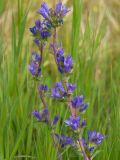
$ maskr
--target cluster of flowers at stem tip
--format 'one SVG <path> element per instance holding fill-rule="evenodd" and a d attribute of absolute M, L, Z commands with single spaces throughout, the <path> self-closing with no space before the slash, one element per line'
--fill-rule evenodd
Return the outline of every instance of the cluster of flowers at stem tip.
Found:
<path fill-rule="evenodd" d="M 73 93 L 76 88 L 76 85 L 69 82 L 68 82 L 70 74 L 72 73 L 73 69 L 73 61 L 71 56 L 69 55 L 65 56 L 64 50 L 61 44 L 60 46 L 59 46 L 56 41 L 56 29 L 63 24 L 64 20 L 63 20 L 65 15 L 71 10 L 67 8 L 67 7 L 60 2 L 57 3 L 54 9 L 48 7 L 47 3 L 44 2 L 36 12 L 42 16 L 42 20 L 39 19 L 35 21 L 35 25 L 34 26 L 30 28 L 30 33 L 31 32 L 34 38 L 34 41 L 37 46 L 39 50 L 40 54 L 37 52 L 33 52 L 32 55 L 30 63 L 28 67 L 29 70 L 33 77 L 38 80 L 38 77 L 41 77 L 42 72 L 41 67 L 41 65 L 43 61 L 43 50 L 46 43 L 49 37 L 53 36 L 53 43 L 50 44 L 50 51 L 53 55 L 55 62 L 59 72 L 62 76 L 63 77 L 61 81 L 56 83 L 50 90 L 50 94 L 49 98 L 58 100 L 59 101 L 63 100 L 64 103 L 67 104 L 70 112 L 70 115 L 68 119 L 64 121 L 65 126 L 69 128 L 69 136 L 64 134 L 59 134 L 55 132 L 55 128 L 59 119 L 59 115 L 55 115 L 52 119 L 46 100 L 46 92 L 48 92 L 48 86 L 44 84 L 39 84 L 39 81 L 35 81 L 38 82 L 38 92 L 41 99 L 43 105 L 43 109 L 39 112 L 38 110 L 33 110 L 32 115 L 39 121 L 46 123 L 54 132 L 55 143 L 58 143 L 60 148 L 64 148 L 67 144 L 78 149 L 82 152 L 83 156 L 84 157 L 88 157 L 89 160 L 90 158 L 97 146 L 101 143 L 104 138 L 105 140 L 105 136 L 104 136 L 98 132 L 94 131 L 88 131 L 88 135 L 87 138 L 84 138 L 84 129 L 86 126 L 86 120 L 82 118 L 83 113 L 85 112 L 88 107 L 88 103 L 86 103 L 83 96 L 82 95 L 74 96 L 73 97 Z"/>

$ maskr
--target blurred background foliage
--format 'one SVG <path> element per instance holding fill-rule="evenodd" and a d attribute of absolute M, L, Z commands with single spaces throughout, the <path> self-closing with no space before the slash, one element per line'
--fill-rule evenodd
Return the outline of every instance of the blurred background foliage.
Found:
<path fill-rule="evenodd" d="M 65 19 L 64 25 L 57 30 L 58 40 L 59 44 L 62 40 L 63 47 L 65 48 L 66 53 L 71 53 L 74 60 L 74 71 L 72 76 L 71 74 L 71 82 L 78 84 L 74 95 L 83 94 L 90 105 L 85 115 L 87 121 L 87 125 L 86 129 L 95 129 L 107 135 L 107 138 L 100 147 L 100 151 L 101 151 L 95 159 L 98 160 L 118 160 L 120 156 L 120 75 L 120 1 L 118 0 L 62 0 L 72 10 Z M 56 160 L 56 153 L 53 146 L 48 128 L 45 126 L 35 122 L 35 119 L 32 118 L 31 113 L 34 108 L 41 109 L 41 103 L 34 83 L 27 69 L 27 67 L 32 50 L 38 51 L 33 43 L 33 39 L 28 29 L 34 24 L 36 18 L 41 17 L 36 12 L 40 5 L 44 1 L 38 0 L 0 0 L 0 160 L 28 159 L 45 160 Z M 60 76 L 58 73 L 53 59 L 49 52 L 48 44 L 45 49 L 45 55 L 43 69 L 45 77 L 44 77 L 43 81 L 51 87 L 56 81 L 60 81 Z M 48 99 L 48 103 L 53 115 L 56 113 L 60 113 L 61 121 L 70 114 L 67 107 L 60 103 L 54 102 Z M 64 159 L 69 160 L 76 160 L 81 159 L 75 151 L 68 148 L 64 155 Z M 63 132 L 63 127 L 59 121 L 57 128 L 58 133 Z M 47 1 L 50 6 L 54 6 L 56 0 Z"/>

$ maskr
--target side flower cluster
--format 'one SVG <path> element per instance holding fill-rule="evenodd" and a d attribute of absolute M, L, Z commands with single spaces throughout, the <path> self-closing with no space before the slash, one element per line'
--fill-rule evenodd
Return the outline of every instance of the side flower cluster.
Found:
<path fill-rule="evenodd" d="M 40 57 L 38 53 L 32 53 L 32 56 L 30 64 L 28 66 L 30 72 L 33 76 L 38 77 L 40 75 L 41 71 L 40 64 L 39 65 L 40 59 Z"/>
<path fill-rule="evenodd" d="M 68 94 L 73 92 L 76 87 L 76 85 L 71 83 L 67 83 L 67 87 L 65 91 L 65 87 L 64 89 L 62 82 L 57 82 L 51 90 L 51 97 L 54 98 L 61 99 L 67 97 Z"/>
<path fill-rule="evenodd" d="M 87 135 L 88 137 L 88 138 L 86 141 L 83 137 L 82 140 L 83 145 L 85 148 L 86 152 L 90 153 L 89 152 L 91 153 L 92 152 L 96 149 L 99 144 L 101 144 L 101 143 L 106 137 L 107 136 L 103 136 L 101 133 L 94 131 L 88 131 Z"/>
<path fill-rule="evenodd" d="M 30 29 L 31 32 L 35 38 L 34 41 L 38 47 L 39 45 L 40 47 L 40 41 L 41 43 L 47 40 L 51 35 L 51 26 L 48 21 L 42 20 L 44 21 L 36 20 L 35 24 L 36 25 L 31 28 Z"/>
<path fill-rule="evenodd" d="M 70 145 L 74 146 L 73 138 L 68 136 L 66 136 L 63 134 L 60 135 L 56 134 L 56 137 L 61 148 L 65 147 L 66 145 Z"/>
<path fill-rule="evenodd" d="M 38 119 L 36 120 L 42 121 L 48 123 L 48 117 L 49 111 L 48 113 L 48 108 L 44 108 L 42 112 L 40 113 L 36 110 L 35 110 L 31 113 Z"/>
<path fill-rule="evenodd" d="M 50 47 L 51 51 L 54 55 L 58 70 L 62 75 L 63 73 L 66 74 L 71 73 L 71 72 L 73 68 L 73 61 L 71 56 L 69 55 L 65 56 L 64 53 L 64 49 L 61 47 L 57 48 L 57 45 L 55 44 L 51 44 Z"/>

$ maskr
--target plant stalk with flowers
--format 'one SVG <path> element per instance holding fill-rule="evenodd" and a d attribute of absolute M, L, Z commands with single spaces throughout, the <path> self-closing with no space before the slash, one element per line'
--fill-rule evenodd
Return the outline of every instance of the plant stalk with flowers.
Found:
<path fill-rule="evenodd" d="M 40 54 L 36 53 L 32 53 L 31 61 L 28 67 L 30 72 L 36 81 L 40 98 L 43 105 L 43 109 L 40 112 L 35 109 L 32 113 L 37 120 L 46 123 L 50 129 L 54 145 L 57 150 L 59 160 L 63 159 L 62 153 L 65 147 L 69 145 L 78 151 L 84 160 L 91 160 L 94 154 L 97 147 L 102 141 L 106 137 L 95 131 L 88 131 L 88 137 L 89 138 L 85 139 L 84 134 L 84 129 L 86 125 L 85 119 L 82 119 L 82 115 L 89 105 L 84 101 L 84 97 L 81 95 L 73 97 L 73 93 L 76 87 L 76 85 L 69 82 L 69 78 L 73 70 L 73 61 L 70 55 L 65 56 L 64 50 L 62 46 L 57 44 L 57 28 L 63 25 L 64 20 L 64 16 L 70 11 L 67 7 L 60 2 L 57 3 L 54 9 L 48 7 L 47 3 L 43 2 L 37 12 L 42 16 L 42 20 L 36 20 L 34 27 L 30 28 L 30 30 L 34 38 L 34 42 L 38 47 Z M 52 119 L 49 109 L 48 105 L 46 101 L 46 92 L 48 92 L 48 86 L 42 83 L 41 75 L 42 77 L 42 65 L 44 57 L 44 47 L 47 43 L 48 38 L 52 36 L 53 40 L 49 47 L 55 61 L 58 71 L 62 76 L 61 81 L 56 83 L 52 89 L 51 87 L 51 92 L 50 97 L 59 101 L 63 101 L 68 107 L 70 112 L 70 116 L 68 120 L 64 120 L 64 124 L 68 127 L 69 136 L 64 134 L 56 134 L 56 125 L 59 119 L 59 115 L 55 115 Z"/>

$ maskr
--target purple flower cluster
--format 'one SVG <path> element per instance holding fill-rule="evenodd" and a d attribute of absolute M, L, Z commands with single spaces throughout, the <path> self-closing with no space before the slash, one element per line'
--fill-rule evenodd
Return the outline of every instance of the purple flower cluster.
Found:
<path fill-rule="evenodd" d="M 31 113 L 39 120 L 43 119 L 42 118 L 42 115 L 36 110 L 35 110 Z"/>
<path fill-rule="evenodd" d="M 67 90 L 65 90 L 65 88 L 63 86 L 62 82 L 57 82 L 59 83 L 56 83 L 54 88 L 51 89 L 51 97 L 54 98 L 59 98 L 59 99 L 63 98 L 67 96 L 69 92 L 73 92 L 76 87 L 77 86 L 71 83 L 67 83 Z"/>
<path fill-rule="evenodd" d="M 101 133 L 94 131 L 89 131 L 88 134 L 88 139 L 89 143 L 93 143 L 97 145 L 101 143 L 102 141 L 103 140 L 107 137 L 102 135 L 101 134 Z"/>
<path fill-rule="evenodd" d="M 58 48 L 56 52 L 56 53 L 55 57 L 56 55 L 57 66 L 60 73 L 70 73 L 72 71 L 73 67 L 73 61 L 71 56 L 69 55 L 65 57 L 64 55 L 64 51 L 62 47 L 60 48 Z"/>
<path fill-rule="evenodd" d="M 63 17 L 68 13 L 66 12 L 70 12 L 69 11 L 68 7 L 67 9 L 66 6 L 61 3 L 63 2 L 58 2 L 56 5 L 55 9 L 50 8 L 49 10 L 47 3 L 43 2 L 45 3 L 42 3 L 41 7 L 38 9 L 38 13 L 42 15 L 45 20 L 47 20 L 51 26 L 55 28 L 56 27 L 57 27 L 62 24 L 63 24 Z"/>
<path fill-rule="evenodd" d="M 67 92 L 70 93 L 71 93 L 75 90 L 76 86 L 76 85 L 71 83 L 67 83 Z"/>
<path fill-rule="evenodd" d="M 51 32 L 49 23 L 43 20 L 44 21 L 36 20 L 35 25 L 34 27 L 30 28 L 30 30 L 35 38 L 34 41 L 36 44 L 36 45 L 40 46 L 40 42 L 44 42 L 45 41 L 51 36 Z"/>
<path fill-rule="evenodd" d="M 67 13 L 70 10 L 64 6 L 66 5 L 64 5 L 60 2 L 56 4 L 56 8 L 54 9 L 50 8 L 49 10 L 47 3 L 43 2 L 37 12 L 43 17 L 43 19 L 41 22 L 38 18 L 38 21 L 37 19 L 34 26 L 30 28 L 30 30 L 35 38 L 34 39 L 35 44 L 39 47 L 44 44 L 51 35 L 52 33 L 52 28 L 55 28 L 62 24 L 63 24 L 63 18 Z"/>
<path fill-rule="evenodd" d="M 39 65 L 40 57 L 38 53 L 34 53 L 33 52 L 32 57 L 30 64 L 29 63 L 28 68 L 30 72 L 33 76 L 38 77 L 40 75 L 41 71 L 41 69 Z"/>
<path fill-rule="evenodd" d="M 48 113 L 48 108 L 43 108 L 45 109 L 41 112 L 43 113 L 40 113 L 36 110 L 33 111 L 32 114 L 33 115 L 35 116 L 37 120 L 42 121 L 48 123 L 48 117 L 49 111 Z"/>
<path fill-rule="evenodd" d="M 58 62 L 58 69 L 60 72 L 61 73 L 70 73 L 73 67 L 73 63 L 72 59 L 70 55 L 69 55 L 65 57 L 62 57 L 64 58 L 59 61 Z"/>
<path fill-rule="evenodd" d="M 58 140 L 59 144 L 62 148 L 66 146 L 67 145 L 72 145 L 73 146 L 74 145 L 73 138 L 68 136 L 66 136 L 63 134 L 60 135 L 56 134 L 56 136 Z"/>
<path fill-rule="evenodd" d="M 69 55 L 65 56 L 64 54 L 64 50 L 61 44 L 59 48 L 58 45 L 55 43 L 52 44 L 50 44 L 50 49 L 55 58 L 58 70 L 61 74 L 65 74 L 64 73 L 66 74 L 71 73 L 71 72 L 73 68 L 73 61 L 71 56 Z"/>
<path fill-rule="evenodd" d="M 101 145 L 102 141 L 107 137 L 102 135 L 101 134 L 101 133 L 94 131 L 88 131 L 88 139 L 86 142 L 84 138 L 82 138 L 82 142 L 84 146 L 88 153 L 89 152 L 93 152 L 100 143 Z"/>
<path fill-rule="evenodd" d="M 43 17 L 43 20 L 36 20 L 35 24 L 30 30 L 33 35 L 34 39 L 34 41 L 38 47 L 40 52 L 40 56 L 38 53 L 33 53 L 32 56 L 31 61 L 28 67 L 30 72 L 35 78 L 34 78 L 38 84 L 39 95 L 44 108 L 40 113 L 36 110 L 33 111 L 32 114 L 38 121 L 44 122 L 49 126 L 55 147 L 58 147 L 59 152 L 61 152 L 61 148 L 63 148 L 68 145 L 69 145 L 80 151 L 80 155 L 82 153 L 83 156 L 85 160 L 90 158 L 94 150 L 106 137 L 95 131 L 89 131 L 87 141 L 84 137 L 84 131 L 85 133 L 84 127 L 86 126 L 86 122 L 83 117 L 82 118 L 84 111 L 88 108 L 88 104 L 84 102 L 84 100 L 83 96 L 73 96 L 76 85 L 68 82 L 70 74 L 68 73 L 72 73 L 73 65 L 73 61 L 71 56 L 69 55 L 65 56 L 64 50 L 61 45 L 60 47 L 57 46 L 56 35 L 56 28 L 62 24 L 63 24 L 63 18 L 69 11 L 69 9 L 67 8 L 60 2 L 57 3 L 54 9 L 52 8 L 48 8 L 48 7 L 47 3 L 43 2 L 37 12 Z M 54 118 L 51 119 L 51 114 L 48 110 L 48 106 L 45 99 L 47 95 L 46 93 L 48 90 L 48 86 L 44 84 L 40 84 L 41 80 L 43 83 L 42 75 L 39 79 L 38 77 L 41 73 L 41 66 L 43 58 L 44 45 L 47 40 L 52 34 L 53 36 L 53 42 L 50 46 L 50 50 L 51 50 L 59 72 L 60 72 L 62 77 L 62 81 L 55 83 L 54 87 L 52 89 L 51 87 L 50 97 L 54 99 L 61 100 L 61 101 L 66 103 L 70 112 L 70 114 L 69 119 L 65 120 L 64 121 L 68 129 L 66 130 L 67 134 L 68 135 L 62 134 L 56 134 L 56 125 L 59 119 L 59 115 L 54 115 Z M 54 32 L 54 34 L 51 33 Z"/>
<path fill-rule="evenodd" d="M 70 116 L 70 119 L 68 120 L 63 121 L 69 126 L 73 128 L 75 130 L 77 130 L 80 126 L 80 116 L 76 117 Z"/>
<path fill-rule="evenodd" d="M 38 86 L 39 91 L 46 92 L 48 91 L 48 86 L 43 84 Z"/>
<path fill-rule="evenodd" d="M 67 124 L 67 126 L 73 127 L 71 128 L 75 130 L 82 128 L 86 125 L 86 121 L 84 119 L 81 124 L 80 122 L 80 118 L 81 120 L 80 116 L 75 117 L 71 116 L 70 115 L 69 120 L 67 120 L 63 121 Z"/>
<path fill-rule="evenodd" d="M 48 119 L 49 113 L 48 108 L 45 108 L 41 111 L 43 112 L 39 112 L 36 110 L 33 111 L 32 114 L 37 120 L 44 122 L 47 124 L 49 124 L 52 125 L 50 124 L 56 125 L 59 119 L 59 116 L 57 115 L 54 116 L 53 122 L 52 122 Z"/>
<path fill-rule="evenodd" d="M 57 82 L 59 83 L 56 83 L 55 87 L 51 89 L 51 97 L 56 98 L 64 98 L 66 95 L 67 94 L 64 89 L 61 82 Z"/>
<path fill-rule="evenodd" d="M 75 96 L 72 101 L 72 107 L 74 108 L 78 108 L 80 112 L 81 112 L 85 111 L 88 106 L 88 104 L 84 103 L 84 101 L 83 96 Z"/>

